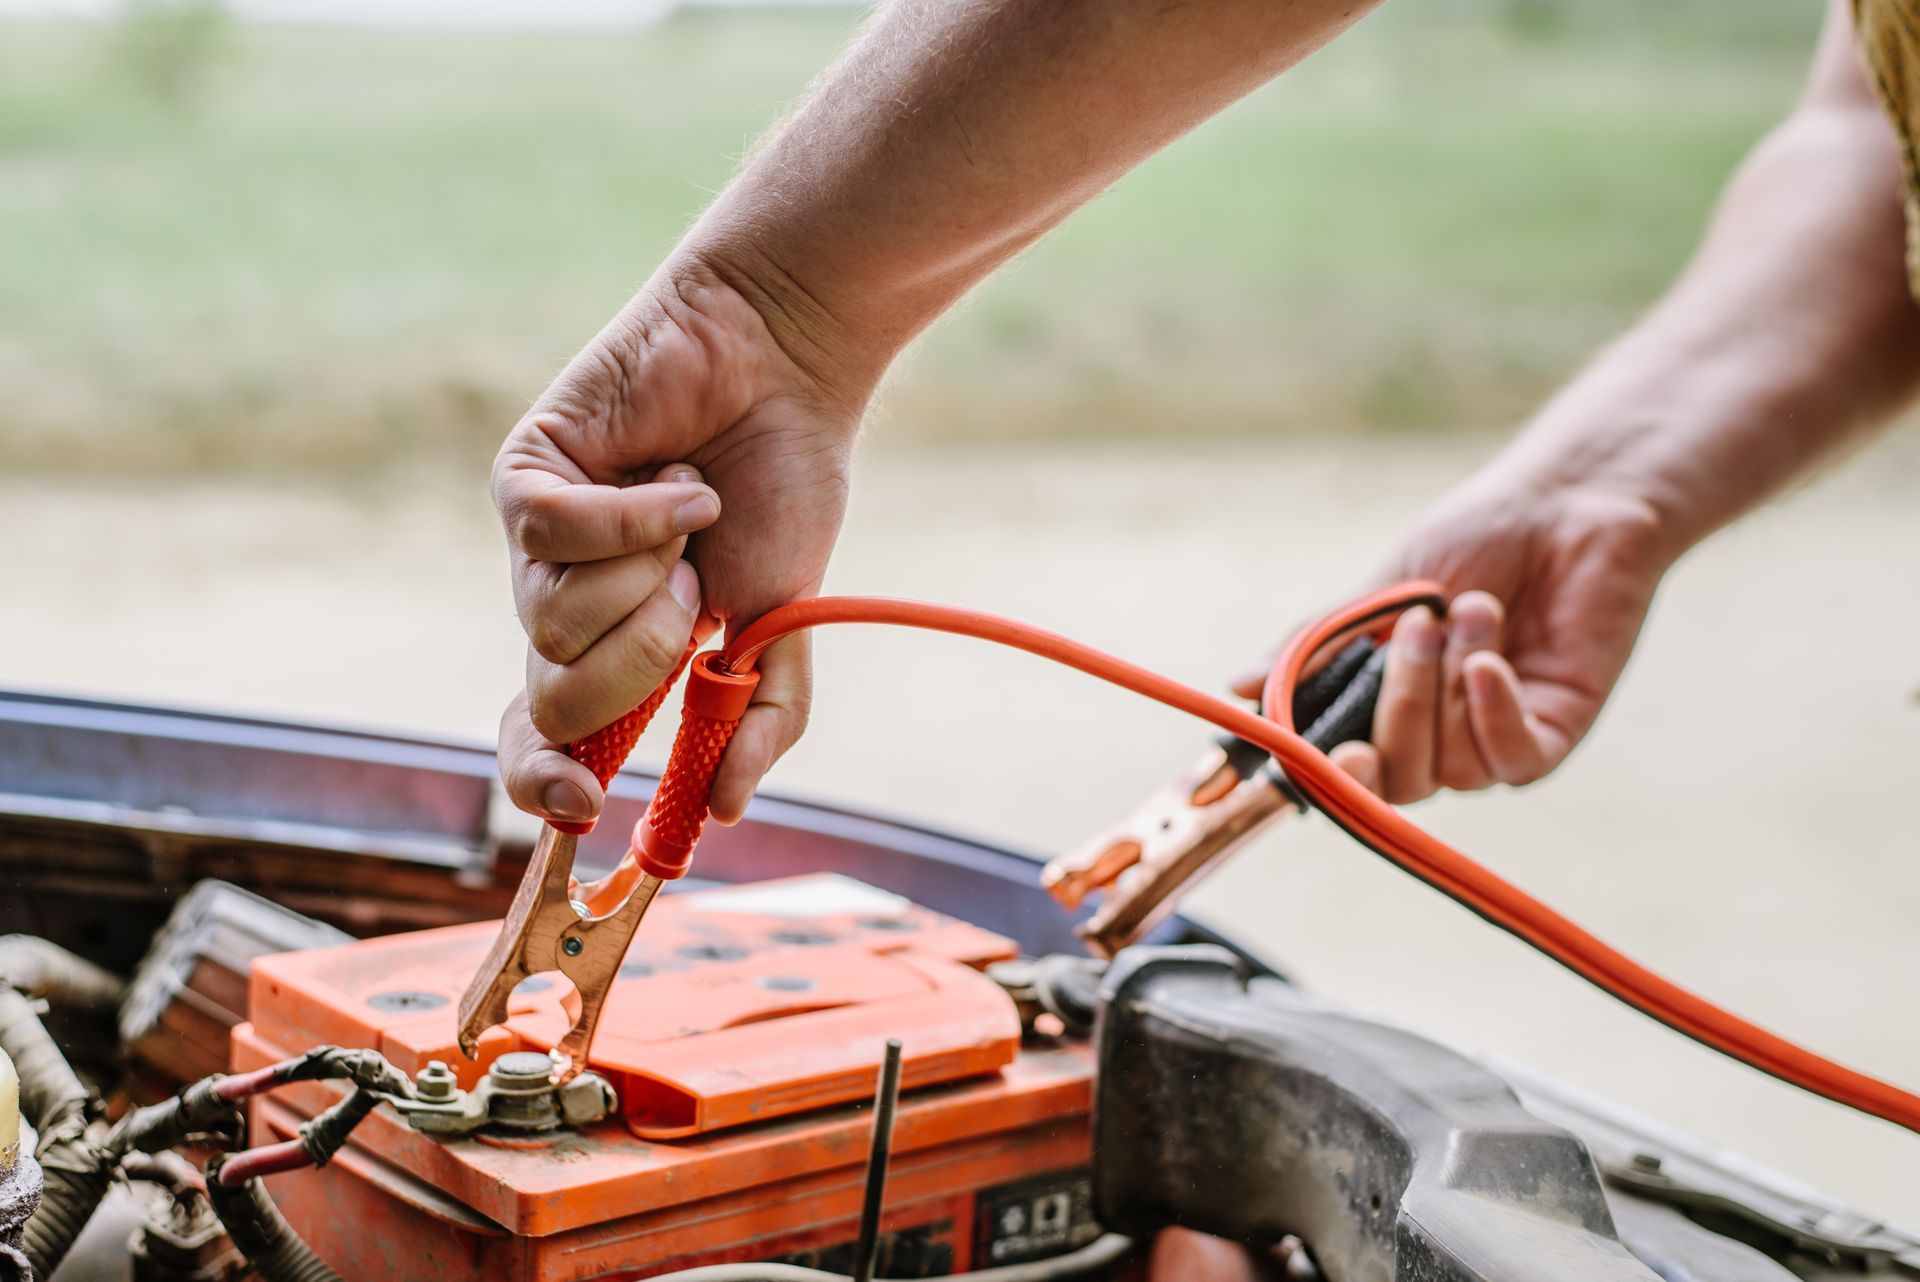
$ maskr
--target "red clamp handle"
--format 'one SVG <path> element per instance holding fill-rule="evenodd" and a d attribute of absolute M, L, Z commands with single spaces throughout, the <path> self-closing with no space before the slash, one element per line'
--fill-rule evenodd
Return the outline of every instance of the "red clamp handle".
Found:
<path fill-rule="evenodd" d="M 604 791 L 625 763 L 636 743 L 665 702 L 673 686 L 687 668 L 697 649 L 699 641 L 691 638 L 686 649 L 671 673 L 638 707 L 596 732 L 565 747 L 567 755 L 591 770 Z M 596 821 L 548 820 L 555 830 L 575 835 L 584 835 L 592 831 Z"/>
<path fill-rule="evenodd" d="M 719 765 L 758 684 L 759 672 L 734 673 L 726 668 L 720 650 L 702 653 L 691 665 L 681 724 L 666 767 L 647 813 L 635 827 L 631 850 L 643 872 L 664 881 L 684 877 L 709 814 L 708 803 Z"/>

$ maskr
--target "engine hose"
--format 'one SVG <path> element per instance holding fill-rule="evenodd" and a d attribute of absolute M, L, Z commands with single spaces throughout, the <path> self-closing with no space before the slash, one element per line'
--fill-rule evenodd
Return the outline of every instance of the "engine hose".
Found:
<path fill-rule="evenodd" d="M 232 1240 L 262 1282 L 343 1282 L 339 1275 L 307 1245 L 285 1219 L 259 1179 L 248 1179 L 232 1185 L 218 1179 L 222 1158 L 209 1166 L 207 1189 L 208 1202 Z"/>
<path fill-rule="evenodd" d="M 1282 654 L 1265 686 L 1262 715 L 1060 635 L 1018 621 L 946 605 L 880 598 L 828 597 L 795 602 L 771 611 L 732 637 L 718 661 L 705 657 L 692 664 L 688 700 L 708 674 L 727 680 L 749 677 L 760 653 L 785 636 L 821 625 L 845 623 L 885 624 L 961 635 L 1012 647 L 1062 664 L 1206 720 L 1276 757 L 1291 782 L 1338 825 L 1368 848 L 1632 1007 L 1742 1063 L 1828 1099 L 1920 1134 L 1920 1096 L 1822 1057 L 1707 1001 L 1633 961 L 1555 910 L 1426 832 L 1351 778 L 1292 728 L 1292 694 L 1313 658 L 1335 642 L 1362 632 L 1384 634 L 1401 613 L 1418 605 L 1445 608 L 1440 586 L 1416 581 L 1373 593 L 1301 630 Z M 678 750 L 670 759 L 635 845 L 650 833 L 697 829 L 706 817 L 706 792 L 675 785 L 712 774 L 705 761 L 682 761 Z M 677 812 L 655 814 L 670 802 Z"/>
<path fill-rule="evenodd" d="M 0 935 L 0 982 L 48 1003 L 53 1009 L 86 1017 L 109 1017 L 116 1013 L 126 985 L 118 976 L 47 940 L 25 935 Z"/>
<path fill-rule="evenodd" d="M 1064 1282 L 1101 1275 L 1124 1259 L 1133 1247 L 1130 1239 L 1120 1234 L 1108 1234 L 1077 1250 L 1046 1259 L 977 1271 L 947 1275 L 944 1282 Z M 792 1265 L 743 1263 L 699 1267 L 655 1276 L 652 1282 L 852 1282 L 847 1275 Z"/>
<path fill-rule="evenodd" d="M 39 1208 L 26 1223 L 23 1238 L 24 1251 L 35 1277 L 50 1277 L 104 1197 L 111 1180 L 111 1168 L 85 1136 L 91 1096 L 41 1022 L 37 1003 L 10 985 L 0 984 L 0 1048 L 12 1059 L 20 1079 L 22 1112 L 38 1134 L 34 1157 L 42 1170 L 43 1186 Z"/>

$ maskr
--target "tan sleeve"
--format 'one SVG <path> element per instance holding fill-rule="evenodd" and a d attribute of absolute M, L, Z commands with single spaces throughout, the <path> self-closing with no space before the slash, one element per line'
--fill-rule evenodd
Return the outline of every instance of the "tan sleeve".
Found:
<path fill-rule="evenodd" d="M 1907 228 L 1907 269 L 1910 289 L 1920 301 L 1920 166 L 1915 160 L 1916 112 L 1920 112 L 1920 0 L 1854 0 L 1855 23 L 1863 59 L 1877 94 L 1888 113 L 1899 140 L 1904 181 Z"/>

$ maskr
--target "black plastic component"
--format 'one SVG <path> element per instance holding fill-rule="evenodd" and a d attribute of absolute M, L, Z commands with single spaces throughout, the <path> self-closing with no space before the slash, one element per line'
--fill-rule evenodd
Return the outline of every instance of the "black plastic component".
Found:
<path fill-rule="evenodd" d="M 1060 1020 L 1066 1035 L 1082 1038 L 1091 1035 L 1096 1020 L 1101 987 L 1107 964 L 1104 960 L 1066 955 L 1052 955 L 1039 959 L 1034 965 L 1034 989 L 1036 999 L 1044 1009 Z"/>
<path fill-rule="evenodd" d="M 1527 1112 L 1506 1082 L 1470 1059 L 1403 1030 L 1311 1005 L 1286 984 L 1249 977 L 1223 949 L 1130 949 L 1111 965 L 1102 994 L 1095 1127 L 1096 1212 L 1106 1228 L 1140 1237 L 1172 1223 L 1265 1248 L 1292 1234 L 1307 1242 L 1325 1276 L 1430 1282 L 1653 1282 L 1656 1277 L 1620 1243 L 1593 1158 L 1578 1137 Z"/>

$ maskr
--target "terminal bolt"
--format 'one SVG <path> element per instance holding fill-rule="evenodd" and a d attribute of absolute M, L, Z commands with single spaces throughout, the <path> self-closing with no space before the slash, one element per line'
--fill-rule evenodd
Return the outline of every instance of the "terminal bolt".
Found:
<path fill-rule="evenodd" d="M 414 1080 L 416 1095 L 423 1100 L 433 1102 L 444 1102 L 452 1100 L 458 1092 L 457 1078 L 445 1061 L 432 1060 L 417 1074 Z"/>
<path fill-rule="evenodd" d="M 414 1129 L 429 1134 L 456 1138 L 486 1128 L 530 1134 L 555 1132 L 564 1127 L 581 1127 L 604 1121 L 618 1106 L 611 1084 L 595 1073 L 581 1073 L 562 1085 L 555 1085 L 552 1059 L 538 1052 L 510 1052 L 499 1057 L 473 1091 L 460 1090 L 452 1070 L 442 1061 L 432 1061 L 415 1076 L 412 1098 L 387 1097 Z"/>
<path fill-rule="evenodd" d="M 612 1114 L 618 1104 L 611 1083 L 593 1072 L 582 1072 L 558 1089 L 559 1102 L 563 1120 L 568 1126 L 580 1127 L 598 1123 Z"/>

